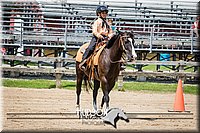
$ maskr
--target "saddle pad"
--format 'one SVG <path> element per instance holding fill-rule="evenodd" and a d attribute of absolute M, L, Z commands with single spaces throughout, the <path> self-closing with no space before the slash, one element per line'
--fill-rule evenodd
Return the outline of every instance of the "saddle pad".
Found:
<path fill-rule="evenodd" d="M 100 55 L 104 48 L 105 48 L 106 44 L 105 44 L 102 46 L 101 47 L 94 57 L 94 65 L 98 65 L 98 60 Z"/>
<path fill-rule="evenodd" d="M 88 47 L 89 43 L 86 43 L 82 45 L 79 49 L 77 53 L 76 60 L 77 62 L 81 62 L 82 60 L 83 52 L 81 51 L 86 51 L 84 50 Z M 98 65 L 98 59 L 102 51 L 106 45 L 105 43 L 102 47 L 101 45 L 101 47 L 98 51 L 94 57 L 94 65 Z"/>

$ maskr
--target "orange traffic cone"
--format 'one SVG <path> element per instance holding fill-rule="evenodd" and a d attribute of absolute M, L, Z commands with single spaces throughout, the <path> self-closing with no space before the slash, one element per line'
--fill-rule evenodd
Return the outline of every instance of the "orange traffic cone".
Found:
<path fill-rule="evenodd" d="M 174 111 L 182 112 L 185 111 L 184 100 L 183 92 L 182 81 L 180 78 L 178 82 L 178 87 L 177 87 L 175 100 L 174 105 Z"/>

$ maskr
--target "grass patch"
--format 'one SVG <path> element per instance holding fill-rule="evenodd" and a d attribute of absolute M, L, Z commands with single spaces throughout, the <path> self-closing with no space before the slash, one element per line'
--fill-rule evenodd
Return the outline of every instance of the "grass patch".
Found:
<path fill-rule="evenodd" d="M 176 92 L 177 86 L 177 84 L 172 84 L 158 83 L 142 82 L 126 82 L 123 84 L 123 88 L 126 90 L 139 91 L 146 91 L 159 92 L 163 93 L 168 92 L 174 92 L 172 93 Z M 184 88 L 184 93 L 189 94 L 195 94 L 195 95 L 199 94 L 198 87 L 197 85 L 189 85 L 185 84 L 183 88 Z"/>
<path fill-rule="evenodd" d="M 50 80 L 40 79 L 32 80 L 16 79 L 3 79 L 2 82 L 3 86 L 8 87 L 13 87 L 26 88 L 30 88 L 45 89 L 49 89 L 54 88 L 56 87 L 55 80 Z M 62 80 L 61 83 L 62 81 L 61 85 L 62 83 L 62 88 L 73 89 L 75 89 L 75 82 L 71 81 Z"/>
<path fill-rule="evenodd" d="M 177 84 L 170 84 L 160 83 L 142 82 L 137 82 L 133 81 L 135 82 L 124 82 L 123 87 L 124 90 L 139 91 L 146 91 L 163 93 L 168 92 L 175 93 L 177 88 Z M 55 80 L 36 79 L 32 80 L 16 79 L 3 79 L 2 82 L 3 86 L 8 87 L 12 87 L 27 88 L 46 89 L 56 88 L 55 82 Z M 187 94 L 195 94 L 195 95 L 199 94 L 198 86 L 196 85 L 191 85 L 185 84 L 184 87 L 184 93 Z M 72 81 L 70 81 L 62 80 L 62 88 L 66 89 L 75 90 L 76 86 L 76 82 Z M 117 84 L 116 82 L 115 88 L 117 91 Z"/>

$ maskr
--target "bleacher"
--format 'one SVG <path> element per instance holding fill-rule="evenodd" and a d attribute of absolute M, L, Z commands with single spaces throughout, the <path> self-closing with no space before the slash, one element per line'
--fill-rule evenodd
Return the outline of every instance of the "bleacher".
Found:
<path fill-rule="evenodd" d="M 109 10 L 108 18 L 112 18 L 116 27 L 122 31 L 134 31 L 135 35 L 135 49 L 138 51 L 146 50 L 151 52 L 158 51 L 177 51 L 194 53 L 199 51 L 196 41 L 196 38 L 190 26 L 194 23 L 196 15 L 196 2 L 183 1 L 181 2 L 177 1 L 165 2 L 147 2 L 143 3 L 138 0 L 138 2 L 96 1 L 91 1 L 91 3 L 67 3 L 67 1 L 59 1 L 55 2 L 51 1 L 46 2 L 28 1 L 19 2 L 15 0 L 13 1 L 9 1 L 3 0 L 1 5 L 2 13 L 2 40 L 1 44 L 3 47 L 29 49 L 39 48 L 52 49 L 65 49 L 63 50 L 78 48 L 84 43 L 90 41 L 91 37 L 91 23 L 95 20 L 96 16 L 95 12 L 97 5 L 104 4 L 108 6 Z"/>

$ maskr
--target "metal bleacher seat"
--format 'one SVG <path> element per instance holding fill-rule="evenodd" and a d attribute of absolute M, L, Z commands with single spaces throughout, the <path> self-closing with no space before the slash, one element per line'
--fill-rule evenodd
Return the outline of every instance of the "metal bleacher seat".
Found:
<path fill-rule="evenodd" d="M 96 17 L 95 10 L 97 5 L 99 5 L 99 2 L 92 1 L 87 3 L 68 3 L 65 1 L 49 2 L 41 1 L 40 3 L 34 2 L 37 6 L 39 11 L 34 11 L 32 3 L 28 2 L 24 3 L 19 3 L 8 1 L 2 1 L 3 19 L 3 33 L 7 33 L 12 26 L 9 25 L 11 17 L 13 13 L 22 15 L 18 18 L 24 20 L 22 28 L 24 29 L 22 35 L 24 39 L 20 42 L 25 42 L 22 44 L 27 47 L 34 47 L 39 45 L 35 44 L 39 39 L 41 43 L 41 47 L 53 47 L 68 48 L 66 47 L 74 48 L 78 48 L 82 44 L 89 41 L 91 37 L 91 24 Z M 100 4 L 108 5 L 109 10 L 109 14 L 108 18 L 114 18 L 114 24 L 123 31 L 129 31 L 131 30 L 135 32 L 136 41 L 138 45 L 143 45 L 145 42 L 148 47 L 151 45 L 159 46 L 161 42 L 163 46 L 173 42 L 178 45 L 185 43 L 185 45 L 191 45 L 196 38 L 192 36 L 191 26 L 194 21 L 196 15 L 195 10 L 195 2 L 181 2 L 177 1 L 167 2 L 147 2 L 143 3 L 139 2 L 130 2 L 122 1 L 124 2 L 114 1 L 101 1 Z M 2 45 L 7 45 L 5 40 L 8 39 L 5 34 L 2 39 L 4 40 Z M 9 35 L 20 38 L 19 35 L 14 34 Z M 14 41 L 13 45 L 20 43 L 19 39 L 18 41 Z M 33 43 L 26 43 L 30 41 L 28 40 L 33 40 Z M 38 14 L 42 16 L 41 18 L 37 18 Z M 36 27 L 33 25 L 41 25 L 41 27 Z M 11 10 L 17 10 L 17 12 L 11 12 Z M 51 46 L 47 44 L 51 41 Z M 36 20 L 41 20 L 40 22 L 36 22 Z M 12 39 L 13 37 L 9 38 Z M 17 45 L 20 46 L 21 44 Z"/>

